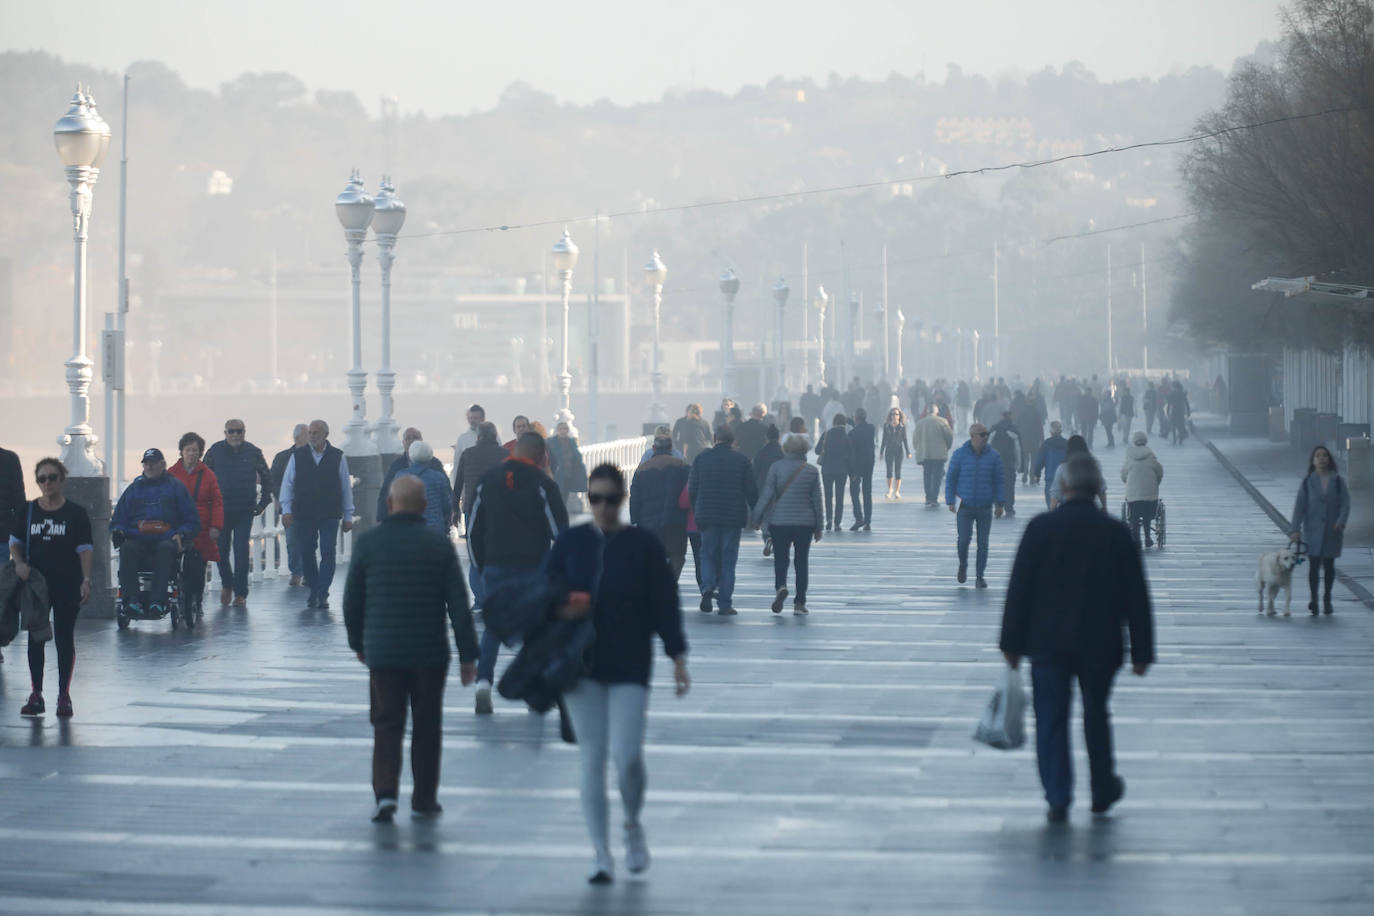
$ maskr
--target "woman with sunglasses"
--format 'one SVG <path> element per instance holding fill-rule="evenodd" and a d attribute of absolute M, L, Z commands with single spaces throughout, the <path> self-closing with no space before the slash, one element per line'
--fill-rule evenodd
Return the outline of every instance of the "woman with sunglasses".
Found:
<path fill-rule="evenodd" d="M 566 596 L 555 613 L 567 620 L 591 618 L 596 635 L 581 681 L 563 695 L 581 755 L 581 803 L 596 859 L 589 883 L 611 884 L 615 865 L 610 851 L 608 806 L 605 783 L 607 756 L 614 758 L 625 817 L 624 834 L 627 867 L 635 874 L 648 869 L 650 857 L 641 817 L 647 777 L 643 755 L 654 634 L 658 635 L 673 663 L 677 696 L 685 695 L 690 685 L 686 662 L 687 648 L 677 590 L 663 545 L 652 532 L 621 523 L 621 508 L 627 492 L 623 475 L 614 465 L 602 464 L 589 475 L 588 497 L 594 521 L 565 530 L 556 540 L 545 565 L 556 591 Z"/>
<path fill-rule="evenodd" d="M 34 570 L 40 573 L 46 585 L 53 616 L 53 632 L 58 661 L 59 691 L 56 714 L 66 719 L 74 714 L 69 690 L 75 659 L 74 630 L 80 607 L 90 598 L 93 542 L 90 518 L 83 507 L 66 499 L 63 492 L 68 470 L 58 458 L 43 458 L 35 467 L 35 478 L 42 496 L 21 508 L 15 533 L 10 536 L 9 550 L 19 578 L 27 581 Z M 33 691 L 20 713 L 27 717 L 42 716 L 45 711 L 43 693 L 45 646 L 31 638 L 27 649 Z"/>
<path fill-rule="evenodd" d="M 888 491 L 886 498 L 900 500 L 903 460 L 910 457 L 903 411 L 898 407 L 893 407 L 889 412 L 882 430 L 880 450 L 886 462 Z"/>

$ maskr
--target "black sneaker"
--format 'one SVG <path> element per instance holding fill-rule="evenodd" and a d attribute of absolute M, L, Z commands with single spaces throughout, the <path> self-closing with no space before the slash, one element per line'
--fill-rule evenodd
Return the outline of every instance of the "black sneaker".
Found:
<path fill-rule="evenodd" d="M 1308 605 L 1311 616 L 1319 616 L 1319 611 L 1318 604 L 1314 598 Z"/>
<path fill-rule="evenodd" d="M 703 613 L 712 613 L 712 604 L 714 593 L 708 590 L 702 593 L 699 609 Z"/>
<path fill-rule="evenodd" d="M 734 616 L 738 614 L 737 610 L 732 607 L 720 607 L 717 613 L 721 616 Z"/>
<path fill-rule="evenodd" d="M 981 589 L 985 589 L 989 587 L 987 581 L 982 577 L 980 576 L 976 578 L 976 588 Z"/>
<path fill-rule="evenodd" d="M 1115 792 L 1107 798 L 1098 800 L 1094 800 L 1091 809 L 1094 814 L 1105 814 L 1118 801 L 1124 796 L 1125 790 L 1125 784 L 1123 779 L 1116 777 L 1115 782 Z"/>
<path fill-rule="evenodd" d="M 860 530 L 862 526 L 862 522 L 856 519 L 849 529 L 851 532 Z"/>
<path fill-rule="evenodd" d="M 1057 824 L 1066 823 L 1068 816 L 1068 806 L 1062 806 L 1060 807 L 1050 807 L 1047 812 L 1047 821 L 1052 824 Z"/>
<path fill-rule="evenodd" d="M 785 600 L 789 593 L 787 587 L 783 587 L 776 590 L 775 598 L 770 606 L 773 613 L 778 614 L 783 610 Z"/>
<path fill-rule="evenodd" d="M 306 609 L 315 609 L 319 606 L 316 598 L 314 594 L 311 594 L 307 600 Z"/>
<path fill-rule="evenodd" d="M 962 584 L 966 582 L 967 578 L 967 565 L 961 563 L 958 568 L 957 577 L 957 581 Z"/>
<path fill-rule="evenodd" d="M 29 697 L 27 703 L 21 707 L 20 714 L 23 717 L 34 718 L 43 716 L 45 713 L 45 703 L 41 693 L 33 692 Z"/>
<path fill-rule="evenodd" d="M 763 557 L 769 557 L 772 555 L 773 545 L 773 541 L 771 537 L 765 537 L 763 548 Z"/>
<path fill-rule="evenodd" d="M 397 800 L 390 798 L 382 798 L 377 801 L 371 819 L 372 823 L 385 824 L 389 824 L 393 823 L 395 813 L 397 809 Z"/>
<path fill-rule="evenodd" d="M 862 530 L 867 531 L 871 531 L 871 524 L 866 520 L 864 524 Z"/>
<path fill-rule="evenodd" d="M 331 608 L 327 597 L 321 597 L 317 599 L 317 609 L 322 610 L 328 610 Z"/>
<path fill-rule="evenodd" d="M 1331 598 L 1328 597 L 1324 599 L 1323 606 L 1324 615 L 1332 615 L 1334 612 L 1334 607 Z"/>

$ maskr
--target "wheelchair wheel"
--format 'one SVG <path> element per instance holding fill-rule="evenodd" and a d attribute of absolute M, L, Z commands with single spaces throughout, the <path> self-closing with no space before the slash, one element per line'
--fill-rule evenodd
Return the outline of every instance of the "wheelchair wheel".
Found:
<path fill-rule="evenodd" d="M 1161 549 L 1165 546 L 1166 538 L 1166 519 L 1165 506 L 1161 500 L 1154 522 L 1155 537 L 1157 545 Z"/>

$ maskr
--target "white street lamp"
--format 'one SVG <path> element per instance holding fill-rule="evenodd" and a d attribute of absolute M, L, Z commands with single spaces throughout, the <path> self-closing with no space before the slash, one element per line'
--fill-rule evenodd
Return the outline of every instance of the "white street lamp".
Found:
<path fill-rule="evenodd" d="M 895 357 L 895 381 L 899 384 L 904 380 L 903 357 L 903 332 L 906 319 L 900 307 L 896 312 L 895 320 L 896 324 L 896 339 L 897 345 Z"/>
<path fill-rule="evenodd" d="M 667 423 L 668 417 L 662 400 L 663 394 L 664 377 L 660 367 L 660 319 L 662 290 L 668 272 L 656 248 L 644 268 L 644 276 L 653 289 L 654 303 L 654 330 L 651 380 L 653 387 L 654 397 L 650 407 L 650 423 Z"/>
<path fill-rule="evenodd" d="M 784 327 L 785 317 L 785 306 L 791 291 L 784 278 L 779 278 L 772 290 L 773 297 L 778 306 L 778 324 L 776 362 L 776 387 L 773 402 L 778 403 L 789 400 L 785 375 L 786 370 L 784 349 L 785 339 Z"/>
<path fill-rule="evenodd" d="M 733 268 L 729 268 L 719 277 L 719 287 L 723 295 L 722 334 L 721 345 L 721 392 L 723 397 L 735 397 L 735 374 L 733 339 L 733 323 L 735 299 L 741 284 Z"/>
<path fill-rule="evenodd" d="M 571 407 L 571 391 L 572 377 L 569 371 L 569 303 L 573 272 L 578 256 L 578 249 L 566 229 L 561 238 L 553 247 L 551 253 L 554 269 L 558 271 L 561 279 L 562 333 L 561 355 L 562 369 L 559 378 L 561 405 L 555 420 L 555 428 L 558 422 L 568 422 L 574 438 L 578 435 L 574 423 L 574 417 Z"/>
<path fill-rule="evenodd" d="M 377 384 L 381 397 L 381 413 L 374 431 L 378 452 L 388 455 L 400 453 L 403 446 L 398 434 L 399 425 L 394 417 L 394 391 L 396 374 L 391 365 L 391 270 L 395 259 L 394 250 L 397 238 L 406 218 L 406 207 L 396 195 L 390 176 L 384 176 L 375 199 L 372 226 L 378 245 L 378 258 L 382 273 L 382 302 L 381 366 L 377 374 Z"/>
<path fill-rule="evenodd" d="M 818 372 L 821 388 L 825 387 L 827 382 L 826 375 L 826 313 L 829 300 L 829 296 L 823 285 L 818 285 L 816 301 L 818 312 L 817 345 L 818 355 Z"/>
<path fill-rule="evenodd" d="M 351 269 L 352 302 L 351 325 L 352 364 L 347 374 L 348 385 L 352 399 L 352 415 L 345 429 L 343 451 L 348 457 L 378 455 L 377 445 L 367 437 L 365 391 L 366 373 L 361 366 L 361 341 L 360 268 L 362 257 L 362 246 L 374 214 L 374 201 L 366 192 L 359 174 L 355 168 L 344 191 L 337 196 L 335 202 L 336 214 L 343 228 L 348 247 L 347 256 Z"/>
<path fill-rule="evenodd" d="M 861 298 L 859 293 L 855 292 L 850 294 L 849 305 L 849 318 L 847 330 L 846 368 L 845 377 L 841 379 L 840 390 L 844 390 L 849 383 L 849 379 L 857 375 L 858 358 L 857 353 L 858 326 Z"/>
<path fill-rule="evenodd" d="M 73 219 L 75 252 L 74 275 L 73 354 L 66 362 L 66 378 L 71 398 L 71 422 L 57 442 L 62 445 L 61 458 L 73 477 L 99 477 L 103 468 L 93 449 L 96 439 L 89 422 L 89 391 L 93 375 L 93 363 L 86 353 L 86 272 L 88 227 L 92 204 L 92 192 L 111 139 L 110 128 L 97 112 L 94 101 L 78 87 L 69 110 L 54 127 L 54 142 L 65 169 L 70 188 L 70 208 Z"/>

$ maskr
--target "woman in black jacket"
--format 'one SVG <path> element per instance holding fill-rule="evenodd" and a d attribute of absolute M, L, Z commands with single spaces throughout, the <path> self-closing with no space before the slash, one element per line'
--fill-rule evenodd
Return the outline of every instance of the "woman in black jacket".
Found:
<path fill-rule="evenodd" d="M 901 499 L 900 492 L 902 476 L 902 466 L 904 459 L 910 457 L 907 432 L 905 425 L 903 411 L 898 407 L 893 407 L 889 412 L 887 420 L 882 428 L 880 450 L 886 464 L 887 473 L 888 499 Z"/>
<path fill-rule="evenodd" d="M 592 618 L 596 634 L 585 675 L 564 696 L 581 754 L 581 802 L 596 859 L 590 882 L 603 885 L 613 880 L 614 864 L 610 851 L 605 775 L 608 752 L 615 760 L 626 821 L 624 831 L 627 867 L 636 874 L 649 867 L 648 845 L 639 817 L 644 801 L 646 775 L 643 754 L 654 633 L 661 638 L 666 654 L 673 659 L 677 696 L 684 696 L 690 685 L 686 664 L 687 647 L 676 586 L 663 546 L 655 535 L 641 528 L 621 525 L 620 511 L 626 492 L 624 477 L 614 465 L 604 464 L 591 471 L 587 493 L 594 522 L 567 529 L 556 541 L 547 560 L 548 574 L 556 589 L 569 595 L 556 612 L 565 620 Z"/>
<path fill-rule="evenodd" d="M 847 419 L 844 414 L 837 414 L 833 419 L 831 429 L 826 432 L 817 445 L 816 449 L 822 469 L 822 478 L 827 530 L 839 531 L 842 523 L 844 507 L 844 489 L 850 473 L 851 457 L 851 445 L 846 431 Z"/>

